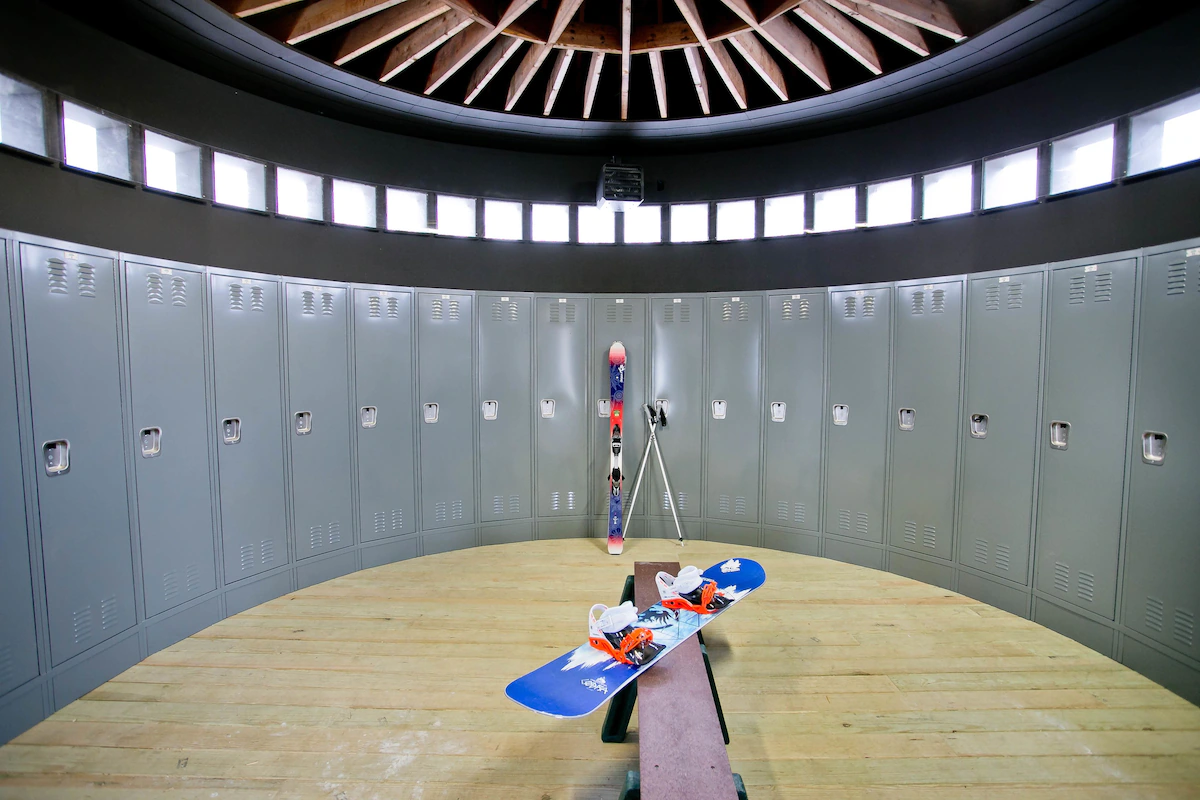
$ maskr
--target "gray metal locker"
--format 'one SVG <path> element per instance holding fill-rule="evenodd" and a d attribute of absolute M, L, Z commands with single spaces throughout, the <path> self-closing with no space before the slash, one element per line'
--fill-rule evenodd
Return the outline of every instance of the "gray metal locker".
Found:
<path fill-rule="evenodd" d="M 1046 371 L 1042 418 L 1040 487 L 1036 539 L 1036 588 L 1048 595 L 1114 620 L 1125 467 L 1128 390 L 1132 353 L 1136 259 L 1125 259 L 1059 268 L 1051 270 Z"/>
<path fill-rule="evenodd" d="M 0 607 L 5 610 L 0 616 L 0 696 L 38 675 L 39 670 L 30 566 L 28 537 L 17 411 L 17 394 L 10 313 L 9 274 L 5 241 L 0 239 L 0 551 L 5 555 L 0 561 Z"/>
<path fill-rule="evenodd" d="M 212 311 L 213 363 L 215 382 L 215 413 L 220 511 L 225 583 L 231 583 L 289 563 L 284 454 L 280 314 L 280 285 L 277 281 L 237 275 L 210 274 L 210 302 Z"/>
<path fill-rule="evenodd" d="M 1196 636 L 1196 620 L 1200 613 L 1200 583 L 1195 575 L 1200 559 L 1200 538 L 1197 534 L 1200 505 L 1196 482 L 1200 469 L 1200 420 L 1194 407 L 1200 388 L 1200 241 L 1189 248 L 1147 255 L 1143 280 L 1129 473 L 1130 486 L 1121 619 L 1126 626 L 1194 659 L 1200 658 L 1200 643 Z"/>
<path fill-rule="evenodd" d="M 610 401 L 609 349 L 617 340 L 625 345 L 626 355 L 622 448 L 624 480 L 622 500 L 624 509 L 628 511 L 638 464 L 646 441 L 646 421 L 642 407 L 647 401 L 646 383 L 647 345 L 646 325 L 647 299 L 638 297 L 597 297 L 592 300 L 594 336 L 591 354 L 593 396 L 588 399 L 593 404 L 587 412 L 592 420 L 593 440 L 592 468 L 589 474 L 594 487 L 595 504 L 592 509 L 593 515 L 605 520 L 605 524 L 595 530 L 606 535 L 610 490 L 608 476 L 610 461 L 610 417 L 601 415 L 601 404 Z M 643 527 L 631 528 L 627 516 L 624 525 L 625 534 L 641 535 Z M 643 513 L 652 497 L 648 494 L 639 499 L 639 511 Z M 643 485 L 643 493 L 650 488 Z"/>
<path fill-rule="evenodd" d="M 357 456 L 360 537 L 364 542 L 416 532 L 415 476 L 414 385 L 412 346 L 412 294 L 407 291 L 359 288 L 354 290 L 354 337 Z"/>
<path fill-rule="evenodd" d="M 587 451 L 588 415 L 593 412 L 588 390 L 588 322 L 589 300 L 578 297 L 538 297 L 535 302 L 536 312 L 535 338 L 536 362 L 535 390 L 537 446 L 537 509 L 539 517 L 574 516 L 588 514 L 589 477 Z"/>
<path fill-rule="evenodd" d="M 480 311 L 478 323 L 478 374 L 480 406 L 475 411 L 479 418 L 480 518 L 485 522 L 529 518 L 533 515 L 532 492 L 532 346 L 533 327 L 532 300 L 529 296 L 477 295 Z"/>
<path fill-rule="evenodd" d="M 288 393 L 293 515 L 297 560 L 334 551 L 353 544 L 353 505 L 351 481 L 349 359 L 347 289 L 335 286 L 288 283 L 286 290 Z"/>
<path fill-rule="evenodd" d="M 752 523 L 758 523 L 761 452 L 754 444 L 761 441 L 762 421 L 761 385 L 762 373 L 763 297 L 754 295 L 726 296 L 708 298 L 707 441 L 707 518 Z"/>
<path fill-rule="evenodd" d="M 946 559 L 952 559 L 953 532 L 959 427 L 963 284 L 960 280 L 896 287 L 892 396 L 888 423 L 891 429 L 889 528 L 888 540 L 892 546 Z"/>
<path fill-rule="evenodd" d="M 763 522 L 771 525 L 813 531 L 820 530 L 821 437 L 825 413 L 823 406 L 825 327 L 825 292 L 775 294 L 769 297 L 765 370 L 766 394 L 763 403 L 767 417 L 764 426 L 765 467 L 763 479 Z"/>
<path fill-rule="evenodd" d="M 57 665 L 135 625 L 134 584 L 129 520 L 119 352 L 117 277 L 114 259 L 22 243 L 20 253 L 40 521 L 52 662 Z"/>
<path fill-rule="evenodd" d="M 657 433 L 680 517 L 699 518 L 701 514 L 702 468 L 702 434 L 704 423 L 704 326 L 705 298 L 695 296 L 651 298 L 652 323 L 651 404 L 667 403 L 668 426 Z M 665 489 L 655 469 L 649 476 L 649 486 L 643 486 L 642 491 L 650 490 L 647 507 L 652 515 L 671 517 Z"/>
<path fill-rule="evenodd" d="M 207 393 L 205 363 L 204 276 L 199 270 L 125 262 L 134 463 L 143 592 L 147 618 L 216 589 L 216 556 L 211 498 Z"/>
<path fill-rule="evenodd" d="M 971 279 L 968 290 L 968 343 L 966 365 L 966 394 L 960 499 L 959 563 L 1027 585 L 1036 452 L 1041 343 L 1043 272 Z"/>
<path fill-rule="evenodd" d="M 420 467 L 422 530 L 469 525 L 475 523 L 474 455 L 473 338 L 473 296 L 465 293 L 420 292 L 418 296 L 418 344 Z"/>
<path fill-rule="evenodd" d="M 831 316 L 827 405 L 825 409 L 827 476 L 825 529 L 828 533 L 878 542 L 883 542 L 883 505 L 887 426 L 890 416 L 888 408 L 891 288 L 883 287 L 834 291 L 829 295 Z"/>

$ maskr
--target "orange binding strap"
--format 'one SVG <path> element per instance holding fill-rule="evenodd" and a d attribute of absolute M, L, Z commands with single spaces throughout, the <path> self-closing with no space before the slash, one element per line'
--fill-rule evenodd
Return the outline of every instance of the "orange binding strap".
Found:
<path fill-rule="evenodd" d="M 647 628 L 636 628 L 624 637 L 621 643 L 620 650 L 615 649 L 606 637 L 589 637 L 589 645 L 603 652 L 622 663 L 633 665 L 632 661 L 628 658 L 628 653 L 645 644 L 653 641 L 653 633 Z"/>
<path fill-rule="evenodd" d="M 701 593 L 701 599 L 699 604 L 694 604 L 682 597 L 677 597 L 662 601 L 664 607 L 673 610 L 687 610 L 699 614 L 710 614 L 715 612 L 709 606 L 717 592 L 717 583 L 710 579 L 705 579 Z"/>

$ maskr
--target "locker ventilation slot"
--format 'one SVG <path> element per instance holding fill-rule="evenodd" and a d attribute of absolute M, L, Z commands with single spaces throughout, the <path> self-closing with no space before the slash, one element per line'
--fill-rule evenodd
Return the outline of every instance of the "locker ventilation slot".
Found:
<path fill-rule="evenodd" d="M 78 292 L 81 297 L 96 298 L 96 287 L 95 268 L 87 264 L 80 264 L 78 268 Z"/>
<path fill-rule="evenodd" d="M 551 493 L 550 503 L 552 511 L 558 511 L 560 507 L 560 493 L 556 491 Z"/>
<path fill-rule="evenodd" d="M 746 497 L 735 497 L 734 502 L 734 515 L 744 516 L 746 513 Z"/>
<path fill-rule="evenodd" d="M 790 521 L 790 510 L 788 502 L 784 501 L 777 502 L 777 519 L 785 522 Z"/>
<path fill-rule="evenodd" d="M 310 527 L 310 549 L 316 550 L 324 547 L 326 542 L 325 535 L 325 530 L 323 525 L 319 525 Z"/>
<path fill-rule="evenodd" d="M 863 298 L 863 317 L 873 317 L 875 308 L 875 297 L 870 295 Z"/>
<path fill-rule="evenodd" d="M 721 495 L 719 499 L 719 505 L 720 513 L 728 515 L 731 509 L 731 498 L 726 495 Z"/>
<path fill-rule="evenodd" d="M 688 494 L 680 490 L 677 494 L 677 509 L 682 512 L 688 508 L 689 498 Z"/>
<path fill-rule="evenodd" d="M 918 526 L 915 521 L 905 521 L 904 528 L 904 539 L 907 543 L 915 545 L 917 541 L 917 532 Z"/>
<path fill-rule="evenodd" d="M 261 563 L 265 566 L 270 565 L 275 560 L 274 547 L 274 539 L 262 540 L 260 544 L 260 555 Z"/>
<path fill-rule="evenodd" d="M 1164 611 L 1164 605 L 1162 600 L 1148 596 L 1146 600 L 1145 615 L 1145 625 L 1152 630 L 1159 632 L 1163 631 Z"/>
<path fill-rule="evenodd" d="M 302 315 L 315 315 L 315 293 L 311 291 L 302 291 Z"/>
<path fill-rule="evenodd" d="M 331 316 L 334 314 L 334 296 L 330 293 L 322 293 L 322 315 Z"/>
<path fill-rule="evenodd" d="M 946 293 L 944 289 L 935 289 L 933 292 L 932 308 L 931 313 L 940 314 L 945 312 L 945 297 Z"/>
<path fill-rule="evenodd" d="M 229 299 L 230 309 L 234 311 L 240 311 L 244 309 L 243 288 L 241 284 L 235 283 L 229 285 Z"/>
<path fill-rule="evenodd" d="M 854 318 L 857 314 L 857 299 L 852 296 L 845 298 L 844 307 L 844 318 Z"/>
<path fill-rule="evenodd" d="M 374 296 L 368 296 L 368 316 L 371 318 L 381 318 L 382 314 L 381 308 L 382 306 L 381 298 Z"/>
<path fill-rule="evenodd" d="M 496 301 L 492 302 L 491 318 L 493 322 L 517 322 L 519 318 L 518 309 L 518 303 L 511 301 Z"/>
<path fill-rule="evenodd" d="M 442 299 L 433 299 L 431 306 L 431 320 L 442 320 L 444 316 L 444 305 Z"/>
<path fill-rule="evenodd" d="M 931 549 L 936 549 L 937 543 L 937 535 L 935 526 L 924 525 L 922 545 L 925 547 Z"/>
<path fill-rule="evenodd" d="M 336 521 L 332 521 L 327 525 L 328 537 L 328 542 L 331 546 L 341 542 L 340 522 Z"/>
<path fill-rule="evenodd" d="M 1187 282 L 1187 263 L 1171 264 L 1167 274 L 1167 295 L 1169 296 L 1185 294 Z"/>
<path fill-rule="evenodd" d="M 446 502 L 440 502 L 435 504 L 435 521 L 439 523 L 444 523 L 447 519 L 448 506 Z"/>
<path fill-rule="evenodd" d="M 1185 609 L 1177 608 L 1174 615 L 1173 637 L 1177 642 L 1186 647 L 1191 648 L 1194 643 L 1194 617 L 1193 613 Z"/>
<path fill-rule="evenodd" d="M 399 319 L 399 301 L 395 298 L 389 298 L 387 304 L 388 308 L 387 315 L 389 319 Z"/>
<path fill-rule="evenodd" d="M 393 509 L 391 512 L 391 526 L 393 531 L 402 531 L 404 527 L 403 509 Z"/>
<path fill-rule="evenodd" d="M 501 496 L 493 496 L 493 513 L 496 515 L 503 515 L 505 512 L 504 498 Z"/>
<path fill-rule="evenodd" d="M 788 299 L 783 302 L 782 313 L 783 320 L 788 321 L 793 319 L 802 320 L 808 319 L 810 314 L 810 300 L 807 298 L 801 298 L 797 300 Z"/>
<path fill-rule="evenodd" d="M 111 596 L 102 600 L 100 604 L 101 629 L 106 631 L 115 626 L 118 620 L 118 605 L 116 596 Z"/>
<path fill-rule="evenodd" d="M 686 323 L 690 322 L 690 303 L 669 303 L 664 308 L 664 323 L 672 323 L 677 321 L 681 323 Z"/>
<path fill-rule="evenodd" d="M 606 319 L 611 324 L 615 324 L 619 321 L 628 324 L 632 324 L 634 316 L 632 306 L 627 304 L 609 303 L 606 307 Z"/>
<path fill-rule="evenodd" d="M 567 507 L 568 511 L 576 509 L 576 492 L 572 491 L 567 491 Z"/>
<path fill-rule="evenodd" d="M 1084 304 L 1086 297 L 1086 276 L 1081 274 L 1071 277 L 1069 285 L 1068 303 L 1072 305 L 1079 305 Z"/>
<path fill-rule="evenodd" d="M 48 261 L 47 270 L 47 274 L 50 293 L 65 294 L 69 293 L 65 262 L 57 259 L 52 259 Z"/>
<path fill-rule="evenodd" d="M 171 296 L 172 300 L 172 305 L 176 307 L 187 307 L 187 287 L 186 280 L 181 276 L 174 276 L 172 279 Z"/>
<path fill-rule="evenodd" d="M 1021 309 L 1023 301 L 1023 291 L 1021 283 L 1009 283 L 1007 289 L 1007 308 L 1011 310 Z"/>
<path fill-rule="evenodd" d="M 1077 574 L 1077 595 L 1080 599 L 1090 603 L 1094 601 L 1095 579 L 1093 574 L 1089 572 L 1080 570 Z"/>
<path fill-rule="evenodd" d="M 462 520 L 464 516 L 464 504 L 462 500 L 454 500 L 451 504 L 451 518 L 454 520 Z"/>
<path fill-rule="evenodd" d="M 721 320 L 724 321 L 731 321 L 733 317 L 733 312 L 732 303 L 727 301 L 722 303 Z"/>
<path fill-rule="evenodd" d="M 147 300 L 149 304 L 165 304 L 165 298 L 162 276 L 159 274 L 151 273 L 147 275 L 146 284 Z"/>
<path fill-rule="evenodd" d="M 1070 571 L 1069 566 L 1057 561 L 1054 566 L 1054 571 L 1053 584 L 1055 589 L 1064 593 L 1069 593 L 1070 587 Z"/>
<path fill-rule="evenodd" d="M 856 529 L 859 534 L 864 535 L 868 534 L 868 515 L 863 512 L 858 512 L 856 519 Z"/>
<path fill-rule="evenodd" d="M 5 643 L 0 649 L 0 687 L 7 688 L 14 678 L 14 666 L 13 649 L 11 644 Z"/>
<path fill-rule="evenodd" d="M 551 323 L 564 324 L 573 324 L 576 320 L 576 304 L 572 303 L 551 303 L 549 313 L 549 320 Z"/>
<path fill-rule="evenodd" d="M 839 520 L 838 525 L 839 529 L 848 531 L 851 530 L 852 524 L 852 516 L 850 511 L 845 509 L 839 509 Z"/>
<path fill-rule="evenodd" d="M 986 565 L 989 561 L 989 543 L 985 540 L 977 539 L 975 543 L 974 554 L 974 558 L 977 563 Z"/>
<path fill-rule="evenodd" d="M 90 605 L 84 608 L 74 611 L 72 616 L 73 640 L 75 644 L 80 644 L 91 638 L 93 631 L 92 609 Z"/>
<path fill-rule="evenodd" d="M 1110 302 L 1112 298 L 1112 272 L 1096 274 L 1095 279 L 1093 298 L 1093 302 Z"/>
<path fill-rule="evenodd" d="M 165 601 L 169 602 L 175 599 L 179 593 L 178 570 L 171 570 L 164 574 L 163 579 L 163 596 Z"/>
<path fill-rule="evenodd" d="M 750 318 L 749 307 L 745 302 L 740 302 L 738 310 L 738 321 L 749 321 Z"/>
<path fill-rule="evenodd" d="M 924 314 L 925 302 L 925 295 L 924 291 L 917 291 L 913 293 L 912 300 L 912 313 L 914 316 Z"/>
<path fill-rule="evenodd" d="M 509 514 L 519 514 L 521 509 L 520 495 L 511 495 L 509 498 Z"/>
<path fill-rule="evenodd" d="M 995 554 L 995 566 L 1002 570 L 1008 571 L 1010 568 L 1010 550 L 1009 546 L 1001 544 L 997 544 Z"/>
<path fill-rule="evenodd" d="M 240 570 L 245 570 L 251 568 L 255 565 L 254 549 L 254 545 L 243 545 L 239 548 L 240 562 Z"/>
<path fill-rule="evenodd" d="M 806 507 L 804 504 L 796 503 L 793 507 L 793 522 L 803 524 L 806 520 Z"/>
<path fill-rule="evenodd" d="M 985 311 L 998 311 L 1000 308 L 1000 289 L 999 285 L 991 285 L 986 288 L 985 303 Z"/>
<path fill-rule="evenodd" d="M 257 312 L 262 312 L 265 310 L 264 291 L 262 287 L 258 286 L 251 286 L 251 310 Z"/>

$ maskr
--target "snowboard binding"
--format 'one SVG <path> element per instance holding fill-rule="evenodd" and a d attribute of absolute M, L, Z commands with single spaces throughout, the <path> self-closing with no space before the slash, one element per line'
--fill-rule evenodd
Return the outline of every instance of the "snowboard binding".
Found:
<path fill-rule="evenodd" d="M 638 619 L 638 610 L 627 600 L 619 606 L 610 608 L 600 604 L 594 605 L 588 615 L 589 637 L 588 642 L 594 648 L 610 656 L 619 662 L 639 667 L 649 663 L 663 650 L 664 646 L 653 642 L 653 633 L 647 628 L 634 626 Z"/>
<path fill-rule="evenodd" d="M 730 604 L 730 599 L 719 590 L 715 581 L 703 578 L 698 568 L 693 565 L 682 568 L 677 577 L 665 572 L 658 572 L 655 579 L 663 607 L 677 612 L 685 610 L 704 615 L 717 612 Z"/>

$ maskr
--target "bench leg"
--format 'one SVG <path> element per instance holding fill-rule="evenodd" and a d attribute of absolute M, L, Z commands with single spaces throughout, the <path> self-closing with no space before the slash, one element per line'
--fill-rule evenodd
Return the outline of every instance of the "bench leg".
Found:
<path fill-rule="evenodd" d="M 701 643 L 701 651 L 714 703 L 718 717 L 725 745 L 730 744 L 730 739 L 722 709 L 706 646 Z"/>
<path fill-rule="evenodd" d="M 619 743 L 625 741 L 628 726 L 636 700 L 637 692 L 637 684 L 636 680 L 616 694 L 610 702 L 601 731 L 601 738 L 603 743 Z M 629 575 L 626 579 L 620 602 L 632 601 L 634 597 L 634 575 Z"/>

